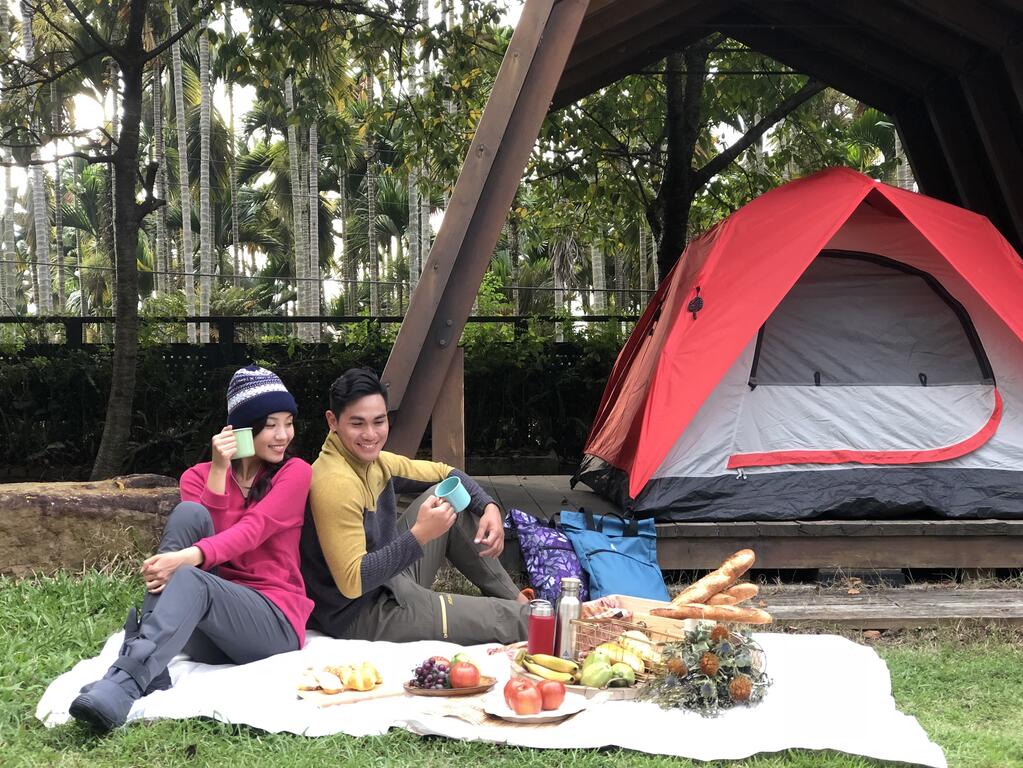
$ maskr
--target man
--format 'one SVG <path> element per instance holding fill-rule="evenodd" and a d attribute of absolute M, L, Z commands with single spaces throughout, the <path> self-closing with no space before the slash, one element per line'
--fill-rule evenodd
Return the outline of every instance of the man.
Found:
<path fill-rule="evenodd" d="M 330 409 L 325 413 L 329 432 L 313 468 L 309 505 L 301 541 L 302 570 L 308 596 L 316 603 L 308 625 L 333 637 L 400 642 L 429 639 L 446 640 L 466 645 L 493 641 L 507 643 L 526 639 L 527 602 L 497 559 L 505 546 L 502 511 L 472 478 L 443 463 L 413 460 L 382 450 L 388 436 L 387 393 L 376 375 L 368 369 L 351 369 L 338 378 L 330 388 Z M 429 494 L 397 515 L 396 495 L 424 492 L 451 475 L 459 478 L 471 496 L 469 507 L 457 514 L 449 503 Z M 483 592 L 483 597 L 431 592 L 430 588 L 445 557 Z"/>

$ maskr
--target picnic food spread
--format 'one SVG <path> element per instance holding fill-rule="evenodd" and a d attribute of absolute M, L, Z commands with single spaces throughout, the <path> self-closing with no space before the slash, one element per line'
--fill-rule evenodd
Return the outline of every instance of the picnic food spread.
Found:
<path fill-rule="evenodd" d="M 364 661 L 356 665 L 347 665 L 327 666 L 320 668 L 308 668 L 303 671 L 297 687 L 299 691 L 321 691 L 326 694 L 337 694 L 347 690 L 364 691 L 372 690 L 384 680 L 376 668 L 370 661 Z"/>
<path fill-rule="evenodd" d="M 765 672 L 765 657 L 749 630 L 732 625 L 760 625 L 772 623 L 772 617 L 763 609 L 742 605 L 758 595 L 757 585 L 737 582 L 756 561 L 752 549 L 735 552 L 718 568 L 680 592 L 670 603 L 618 595 L 606 600 L 608 608 L 572 621 L 574 645 L 564 656 L 530 651 L 525 642 L 505 649 L 513 671 L 499 695 L 496 689 L 482 709 L 494 717 L 522 722 L 556 722 L 586 708 L 588 699 L 601 690 L 603 698 L 649 700 L 665 708 L 686 708 L 708 716 L 733 706 L 754 704 L 762 698 L 771 683 Z M 432 656 L 417 663 L 403 688 L 406 693 L 423 696 L 476 696 L 490 690 L 498 679 L 481 674 L 480 666 L 463 651 L 450 657 Z M 365 660 L 358 664 L 305 669 L 297 686 L 301 692 L 316 691 L 329 695 L 349 690 L 370 691 L 383 681 L 373 664 Z"/>

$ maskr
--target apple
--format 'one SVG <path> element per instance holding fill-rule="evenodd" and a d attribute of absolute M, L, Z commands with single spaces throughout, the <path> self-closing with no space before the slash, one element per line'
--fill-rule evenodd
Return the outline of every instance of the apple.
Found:
<path fill-rule="evenodd" d="M 544 680 L 536 685 L 541 695 L 542 703 L 542 709 L 546 711 L 557 710 L 565 700 L 566 690 L 564 683 L 553 680 Z"/>
<path fill-rule="evenodd" d="M 451 688 L 459 689 L 477 687 L 480 683 L 480 676 L 479 669 L 471 663 L 464 661 L 457 661 L 452 664 L 449 672 L 449 676 Z"/>
<path fill-rule="evenodd" d="M 542 697 L 536 685 L 530 680 L 520 677 L 514 677 L 509 680 L 504 689 L 504 696 L 506 704 L 518 715 L 527 715 L 538 714 L 542 708 Z"/>

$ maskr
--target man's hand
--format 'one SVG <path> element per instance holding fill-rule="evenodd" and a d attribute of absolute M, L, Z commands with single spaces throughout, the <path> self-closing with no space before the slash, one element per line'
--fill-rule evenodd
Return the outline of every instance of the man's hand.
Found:
<path fill-rule="evenodd" d="M 175 571 L 183 565 L 200 566 L 204 560 L 201 550 L 197 547 L 193 546 L 179 551 L 156 554 L 146 559 L 143 563 L 140 570 L 144 578 L 146 590 L 151 593 L 156 594 L 161 593 Z"/>
<path fill-rule="evenodd" d="M 454 524 L 457 514 L 448 502 L 431 495 L 421 505 L 415 522 L 410 530 L 421 546 L 443 535 Z"/>
<path fill-rule="evenodd" d="M 475 538 L 475 543 L 484 545 L 484 549 L 480 551 L 480 557 L 498 557 L 503 552 L 505 535 L 503 524 L 503 518 L 499 507 L 492 503 L 487 505 L 481 518 Z"/>

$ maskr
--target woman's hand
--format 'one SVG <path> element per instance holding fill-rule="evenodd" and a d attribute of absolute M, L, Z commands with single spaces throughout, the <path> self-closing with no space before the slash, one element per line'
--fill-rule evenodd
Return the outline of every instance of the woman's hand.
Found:
<path fill-rule="evenodd" d="M 146 559 L 140 569 L 144 579 L 146 590 L 151 593 L 158 594 L 163 590 L 173 574 L 178 568 L 184 565 L 200 566 L 204 560 L 201 550 L 197 547 L 193 546 L 179 551 L 156 554 Z"/>
<path fill-rule="evenodd" d="M 229 468 L 231 460 L 237 451 L 236 439 L 233 433 L 233 427 L 229 425 L 223 428 L 220 433 L 214 436 L 211 441 L 212 461 L 213 467 L 221 470 L 225 470 Z"/>
<path fill-rule="evenodd" d="M 480 552 L 480 557 L 498 557 L 503 552 L 505 535 L 503 524 L 503 518 L 499 507 L 492 503 L 486 506 L 480 520 L 475 538 L 475 544 L 484 544 L 484 548 Z"/>

